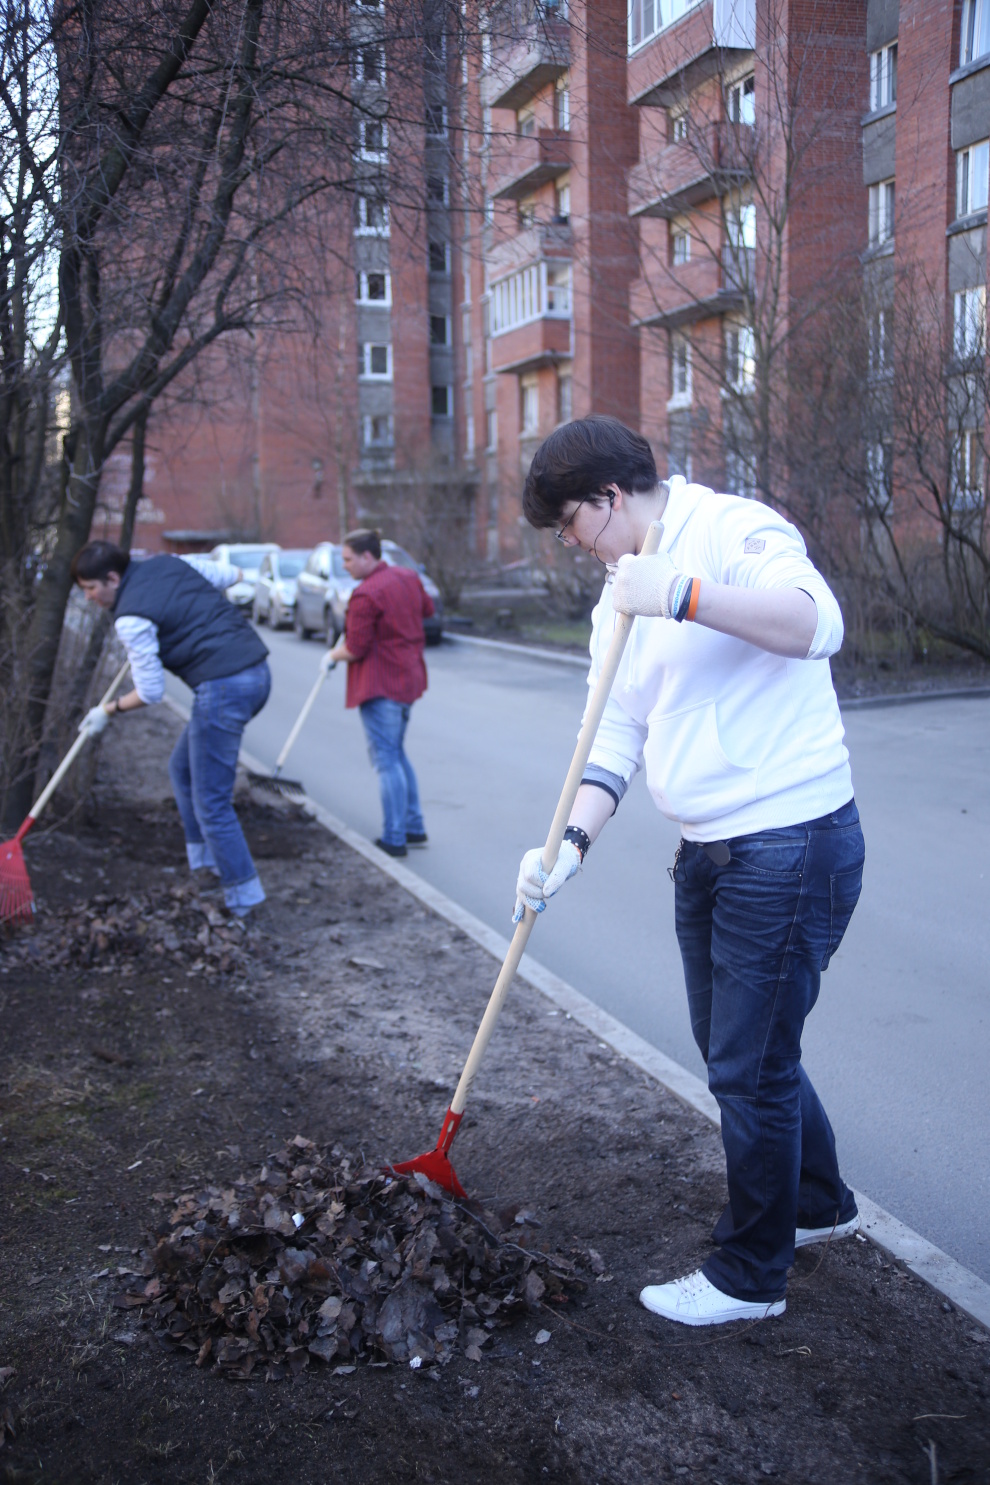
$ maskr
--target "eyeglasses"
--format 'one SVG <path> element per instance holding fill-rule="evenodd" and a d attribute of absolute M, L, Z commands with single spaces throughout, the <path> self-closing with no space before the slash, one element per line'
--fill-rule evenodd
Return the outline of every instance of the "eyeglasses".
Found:
<path fill-rule="evenodd" d="M 579 502 L 572 514 L 554 534 L 557 540 L 567 544 L 565 535 L 567 531 L 580 509 L 581 503 Z"/>
<path fill-rule="evenodd" d="M 591 495 L 579 501 L 571 515 L 555 533 L 555 538 L 568 545 L 565 534 L 575 518 L 584 503 L 594 503 L 600 498 L 607 498 L 609 506 L 609 519 L 615 497 L 613 493 L 606 491 L 601 496 Z"/>

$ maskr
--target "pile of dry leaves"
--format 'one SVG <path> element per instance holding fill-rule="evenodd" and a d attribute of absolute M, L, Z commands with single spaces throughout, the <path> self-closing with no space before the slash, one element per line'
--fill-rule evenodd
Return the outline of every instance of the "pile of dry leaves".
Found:
<path fill-rule="evenodd" d="M 16 931 L 2 947 L 9 960 L 58 967 L 114 966 L 126 973 L 145 956 L 165 956 L 185 964 L 191 971 L 214 975 L 244 970 L 248 962 L 246 925 L 224 913 L 216 902 L 203 897 L 195 885 L 174 885 L 167 892 L 114 897 L 99 893 L 82 905 L 48 910 L 35 926 Z"/>
<path fill-rule="evenodd" d="M 142 1309 L 155 1329 L 195 1356 L 197 1365 L 214 1364 L 231 1376 L 246 1377 L 257 1369 L 270 1379 L 301 1373 L 313 1357 L 351 1370 L 358 1361 L 404 1361 L 413 1367 L 450 1361 L 458 1349 L 477 1362 L 494 1330 L 524 1312 L 567 1302 L 568 1294 L 585 1289 L 583 1271 L 601 1272 L 601 1260 L 596 1253 L 549 1254 L 526 1246 L 535 1219 L 514 1207 L 496 1216 L 469 1204 L 453 1202 L 424 1177 L 399 1178 L 356 1165 L 338 1146 L 328 1149 L 297 1135 L 250 1183 L 183 1195 L 140 1266 L 146 1286 L 116 1296 L 119 1309 Z"/>

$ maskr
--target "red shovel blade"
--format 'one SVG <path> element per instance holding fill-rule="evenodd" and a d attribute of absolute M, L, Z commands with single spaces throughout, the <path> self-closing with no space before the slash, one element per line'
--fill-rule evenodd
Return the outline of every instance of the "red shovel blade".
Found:
<path fill-rule="evenodd" d="M 441 1129 L 436 1148 L 409 1161 L 388 1166 L 387 1171 L 402 1175 L 420 1173 L 455 1197 L 466 1198 L 467 1194 L 461 1184 L 449 1159 L 448 1152 L 463 1116 L 462 1114 L 455 1114 L 448 1108 Z"/>

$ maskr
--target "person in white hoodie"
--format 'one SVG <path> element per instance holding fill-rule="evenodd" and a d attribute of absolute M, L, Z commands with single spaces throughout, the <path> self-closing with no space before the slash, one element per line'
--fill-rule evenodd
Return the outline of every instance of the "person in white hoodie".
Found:
<path fill-rule="evenodd" d="M 517 882 L 515 920 L 527 905 L 537 911 L 575 874 L 641 765 L 657 809 L 681 826 L 674 866 L 675 916 L 693 1034 L 707 1065 L 710 1088 L 720 1107 L 730 1200 L 714 1229 L 715 1250 L 697 1273 L 642 1289 L 645 1308 L 670 1320 L 700 1326 L 781 1314 L 795 1247 L 849 1235 L 859 1226 L 855 1198 L 840 1176 L 832 1127 L 801 1062 L 802 1029 L 861 892 L 864 848 L 841 719 L 827 661 L 843 641 L 842 613 L 795 527 L 766 505 L 674 478 L 660 482 L 649 442 L 613 418 L 591 416 L 559 427 L 536 451 L 525 486 L 522 505 L 528 521 L 599 557 L 609 574 L 593 618 L 589 687 L 596 681 L 619 612 L 636 618 L 555 866 L 545 874 L 537 847 L 525 853 Z M 663 522 L 657 555 L 640 555 L 651 522 Z"/>

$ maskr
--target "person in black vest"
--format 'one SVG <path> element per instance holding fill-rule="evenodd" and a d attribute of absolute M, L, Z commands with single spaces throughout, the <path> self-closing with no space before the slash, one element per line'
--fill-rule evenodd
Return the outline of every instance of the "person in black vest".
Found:
<path fill-rule="evenodd" d="M 198 557 L 159 556 L 133 563 L 127 552 L 107 541 L 92 541 L 74 556 L 70 572 L 87 599 L 112 612 L 116 631 L 129 655 L 134 690 L 88 713 L 80 727 L 96 734 L 107 725 L 109 717 L 160 701 L 164 695 L 164 669 L 176 675 L 194 691 L 192 714 L 169 760 L 170 778 L 184 828 L 190 869 L 209 868 L 219 876 L 228 910 L 242 918 L 266 898 L 231 800 L 243 727 L 267 702 L 271 683 L 266 646 L 223 593 L 243 576 L 239 569 Z"/>

